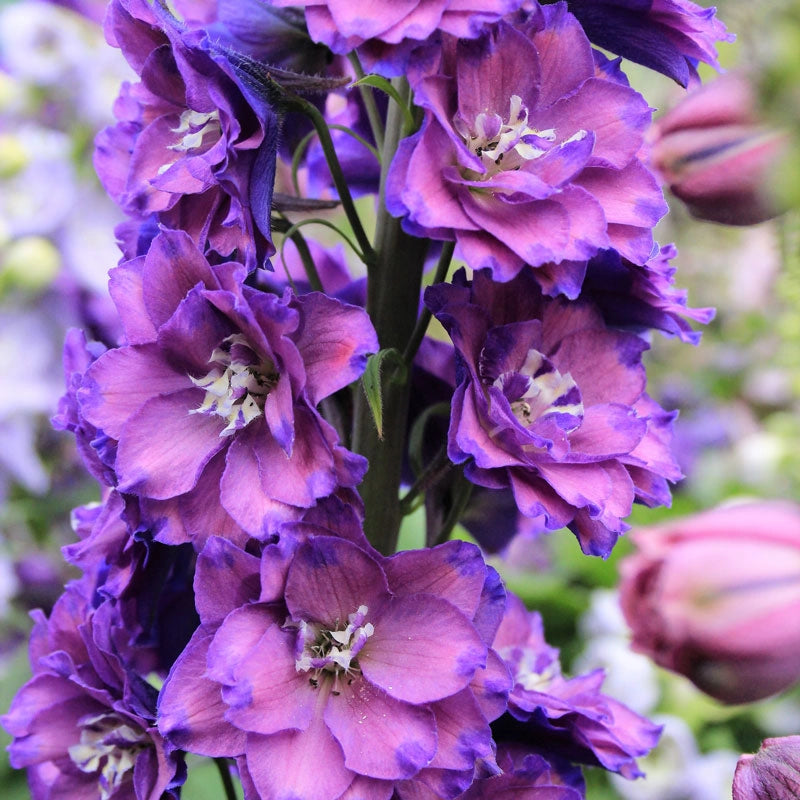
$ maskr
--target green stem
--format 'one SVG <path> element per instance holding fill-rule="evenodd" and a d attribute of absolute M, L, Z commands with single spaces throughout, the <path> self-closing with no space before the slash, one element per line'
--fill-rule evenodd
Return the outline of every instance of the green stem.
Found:
<path fill-rule="evenodd" d="M 403 354 L 404 361 L 410 366 L 423 339 L 432 315 L 430 310 L 424 305 Z M 433 280 L 433 284 L 444 282 L 454 252 L 455 242 L 444 242 Z"/>
<path fill-rule="evenodd" d="M 377 332 L 381 349 L 392 348 L 402 352 L 411 336 L 416 322 L 424 260 L 429 241 L 408 235 L 403 231 L 399 220 L 389 216 L 385 206 L 385 192 L 389 166 L 400 140 L 405 133 L 403 122 L 404 111 L 396 104 L 390 102 L 382 158 L 379 210 L 376 227 L 375 244 L 376 259 L 368 274 L 367 309 Z M 385 555 L 395 552 L 402 514 L 399 496 L 401 472 L 405 449 L 410 383 L 410 374 L 404 383 L 392 382 L 384 396 L 383 418 L 390 423 L 385 425 L 382 440 L 378 435 L 364 392 L 358 387 L 354 402 L 353 448 L 369 460 L 369 469 L 359 489 L 366 506 L 365 533 L 372 544 Z M 402 78 L 396 85 L 406 103 L 410 94 L 407 82 Z"/>
<path fill-rule="evenodd" d="M 362 98 L 376 145 L 379 151 L 384 150 L 384 136 L 381 118 L 372 89 L 367 86 L 359 86 L 359 90 Z M 355 72 L 357 80 L 366 76 L 362 66 L 356 51 L 354 50 L 347 56 Z"/>
<path fill-rule="evenodd" d="M 225 793 L 226 800 L 238 800 L 230 772 L 229 762 L 227 758 L 213 758 L 218 769 Z"/>
<path fill-rule="evenodd" d="M 438 532 L 431 536 L 432 531 L 428 531 L 428 538 L 427 547 L 433 547 L 447 541 L 454 527 L 460 520 L 470 501 L 474 485 L 464 477 L 463 473 L 459 473 L 454 484 L 452 504 L 442 525 Z"/>
<path fill-rule="evenodd" d="M 308 245 L 304 237 L 296 226 L 291 226 L 295 229 L 290 229 L 289 237 L 295 244 L 304 267 L 305 272 L 312 290 L 320 292 L 324 291 L 321 280 Z M 281 250 L 281 258 L 283 261 L 283 247 Z"/>
<path fill-rule="evenodd" d="M 367 265 L 374 263 L 375 253 L 363 227 L 337 156 L 327 123 L 317 108 L 311 103 L 298 96 L 292 95 L 286 98 L 286 102 L 295 110 L 301 111 L 309 117 L 317 133 L 343 209 L 346 215 Z"/>
<path fill-rule="evenodd" d="M 453 466 L 447 455 L 447 447 L 445 443 L 440 450 L 400 501 L 401 512 L 404 516 L 412 513 L 415 509 L 414 500 L 422 493 L 426 491 L 448 473 Z"/>

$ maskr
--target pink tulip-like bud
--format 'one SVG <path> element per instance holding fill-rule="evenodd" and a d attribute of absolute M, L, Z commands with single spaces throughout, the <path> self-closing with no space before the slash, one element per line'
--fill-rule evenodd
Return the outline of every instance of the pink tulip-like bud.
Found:
<path fill-rule="evenodd" d="M 788 737 L 767 739 L 763 741 L 758 753 L 751 755 L 744 755 L 740 758 L 736 768 L 733 785 L 733 800 L 796 800 L 800 795 L 800 734 Z"/>
<path fill-rule="evenodd" d="M 756 97 L 752 86 L 744 76 L 729 73 L 694 91 L 654 124 L 651 156 L 652 164 L 675 195 L 686 204 L 691 214 L 699 219 L 731 225 L 750 225 L 765 221 L 779 213 L 770 185 L 772 173 L 786 149 L 787 137 L 785 133 L 767 127 L 759 121 L 756 111 Z"/>
<path fill-rule="evenodd" d="M 639 551 L 622 561 L 621 601 L 624 614 L 633 631 L 633 648 L 650 656 L 660 665 L 683 674 L 708 694 L 726 703 L 752 702 L 783 690 L 800 679 L 800 505 L 779 501 L 763 501 L 724 506 L 660 526 L 636 531 L 632 537 Z"/>

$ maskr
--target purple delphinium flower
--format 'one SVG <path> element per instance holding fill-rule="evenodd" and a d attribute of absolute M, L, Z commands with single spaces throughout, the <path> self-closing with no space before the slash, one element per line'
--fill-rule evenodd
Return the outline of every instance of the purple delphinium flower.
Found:
<path fill-rule="evenodd" d="M 391 214 L 404 217 L 402 226 L 412 234 L 456 241 L 461 256 L 473 269 L 490 268 L 496 280 L 509 281 L 526 265 L 554 264 L 553 287 L 574 297 L 577 291 L 574 262 L 582 262 L 610 246 L 635 263 L 643 263 L 652 255 L 652 228 L 667 209 L 657 181 L 637 156 L 652 112 L 637 91 L 597 74 L 591 46 L 578 23 L 562 3 L 535 9 L 519 27 L 501 22 L 476 41 L 445 41 L 440 71 L 421 80 L 415 87 L 415 101 L 426 110 L 420 131 L 402 141 L 391 167 L 386 203 Z"/>
<path fill-rule="evenodd" d="M 27 769 L 33 800 L 57 798 L 98 797 L 102 800 L 150 800 L 177 796 L 176 788 L 183 782 L 184 770 L 178 753 L 167 753 L 162 737 L 154 726 L 156 691 L 130 665 L 139 655 L 128 643 L 129 633 L 119 617 L 117 607 L 109 600 L 94 609 L 85 594 L 91 591 L 85 582 L 69 586 L 47 619 L 38 612 L 29 648 L 34 677 L 20 689 L 1 723 L 15 739 L 8 749 L 12 766 Z"/>
<path fill-rule="evenodd" d="M 198 559 L 196 586 L 202 624 L 166 681 L 159 704 L 160 729 L 175 747 L 205 755 L 238 757 L 241 769 L 263 798 L 325 800 L 342 797 L 390 798 L 395 782 L 416 778 L 434 787 L 439 796 L 454 797 L 470 784 L 476 759 L 492 757 L 489 723 L 504 711 L 508 671 L 487 645 L 501 618 L 505 594 L 495 572 L 485 566 L 476 547 L 454 541 L 431 550 L 409 551 L 385 559 L 356 537 L 329 536 L 325 528 L 289 523 L 259 559 L 218 538 L 211 538 Z M 225 581 L 213 580 L 223 570 Z"/>
<path fill-rule="evenodd" d="M 247 535 L 262 539 L 273 524 L 299 515 L 321 498 L 358 484 L 366 467 L 364 459 L 342 448 L 335 431 L 315 409 L 319 401 L 358 378 L 365 366 L 367 354 L 377 350 L 376 336 L 365 311 L 315 292 L 297 297 L 287 290 L 281 297 L 244 286 L 245 268 L 234 262 L 211 267 L 184 232 L 166 231 L 154 240 L 147 255 L 112 270 L 111 289 L 123 323 L 127 345 L 106 352 L 88 367 L 78 394 L 81 415 L 117 445 L 114 466 L 117 491 L 137 497 L 145 526 L 163 525 L 156 538 L 170 544 L 196 539 L 197 549 L 212 531 L 246 542 Z"/>
<path fill-rule="evenodd" d="M 195 555 L 191 545 L 169 546 L 154 541 L 151 531 L 134 528 L 124 499 L 117 492 L 111 491 L 102 505 L 93 504 L 75 509 L 72 514 L 73 526 L 80 540 L 64 547 L 62 551 L 66 560 L 83 571 L 85 581 L 97 596 L 117 601 L 120 624 L 125 626 L 132 640 L 140 646 L 148 645 L 155 660 L 146 671 L 158 671 L 163 678 L 199 624 L 192 587 Z"/>
<path fill-rule="evenodd" d="M 87 343 L 85 335 L 81 330 L 71 329 L 66 333 L 63 354 L 63 367 L 66 392 L 59 400 L 57 412 L 50 421 L 54 428 L 71 432 L 75 437 L 77 449 L 85 467 L 94 478 L 105 486 L 114 486 L 113 464 L 115 456 L 115 445 L 100 431 L 83 417 L 77 395 L 84 375 L 90 364 L 106 350 L 105 346 L 96 342 Z"/>
<path fill-rule="evenodd" d="M 668 481 L 681 477 L 668 449 L 673 417 L 645 394 L 646 375 L 640 358 L 648 344 L 634 333 L 610 329 L 592 302 L 581 298 L 573 302 L 543 296 L 531 269 L 505 284 L 494 283 L 485 269 L 468 282 L 463 271 L 456 274 L 453 284 L 440 284 L 426 290 L 425 302 L 449 332 L 457 351 L 458 384 L 453 398 L 447 455 L 456 463 L 465 463 L 465 476 L 474 483 L 493 489 L 511 488 L 521 514 L 542 519 L 550 531 L 569 525 L 586 553 L 607 556 L 621 531 L 634 499 L 649 505 L 669 503 Z"/>
<path fill-rule="evenodd" d="M 562 676 L 557 651 L 545 642 L 541 617 L 535 612 L 528 612 L 518 597 L 508 594 L 505 614 L 493 645 L 511 670 L 514 685 L 509 696 L 508 712 L 493 725 L 495 739 L 512 752 L 539 752 L 546 758 L 564 758 L 573 762 L 600 766 L 629 778 L 641 777 L 635 759 L 646 755 L 657 743 L 661 728 L 600 691 L 604 675 L 602 669 L 572 678 Z"/>
<path fill-rule="evenodd" d="M 217 0 L 213 22 L 205 28 L 214 44 L 220 43 L 263 63 L 310 75 L 323 73 L 333 60 L 328 48 L 310 41 L 303 14 L 297 7 L 279 8 L 273 3 L 262 0 Z M 189 0 L 193 5 L 197 0 Z"/>
<path fill-rule="evenodd" d="M 598 46 L 667 75 L 685 87 L 691 82 L 698 80 L 696 66 L 699 61 L 718 67 L 716 42 L 731 42 L 735 37 L 727 33 L 724 24 L 715 17 L 716 8 L 704 8 L 688 0 L 567 0 L 570 11 L 578 18 L 591 41 Z"/>
<path fill-rule="evenodd" d="M 113 0 L 106 19 L 106 34 L 110 43 L 119 47 L 142 80 L 134 85 L 124 84 L 114 110 L 119 123 L 102 131 L 96 139 L 95 166 L 105 188 L 126 213 L 142 221 L 154 214 L 163 225 L 188 231 L 198 245 L 223 257 L 238 257 L 250 269 L 261 266 L 272 251 L 269 220 L 278 138 L 278 118 L 271 108 L 239 82 L 225 58 L 212 50 L 203 29 L 184 29 L 164 11 L 142 0 Z"/>
<path fill-rule="evenodd" d="M 585 796 L 583 778 L 579 768 L 559 763 L 557 767 L 539 755 L 512 752 L 502 745 L 498 750 L 497 765 L 484 764 L 483 769 L 477 770 L 474 781 L 464 793 L 458 796 L 458 800 L 501 800 L 505 798 L 516 800 L 582 800 Z M 439 796 L 419 781 L 405 783 L 398 788 L 398 800 L 438 800 Z"/>
<path fill-rule="evenodd" d="M 272 0 L 275 7 L 302 6 L 305 10 L 309 33 L 314 40 L 326 44 L 334 53 L 345 54 L 357 48 L 362 57 L 371 69 L 387 75 L 401 75 L 412 52 L 439 31 L 459 38 L 472 39 L 480 34 L 483 27 L 496 21 L 519 8 L 523 0 L 410 0 L 379 0 L 365 7 L 347 0 Z"/>
<path fill-rule="evenodd" d="M 686 291 L 673 288 L 674 267 L 669 262 L 678 254 L 675 246 L 671 244 L 660 248 L 658 253 L 641 266 L 633 264 L 613 250 L 602 251 L 588 262 L 581 293 L 596 302 L 606 322 L 611 326 L 640 331 L 657 329 L 670 336 L 676 336 L 682 341 L 694 344 L 699 342 L 702 333 L 692 330 L 687 318 L 704 325 L 714 317 L 714 308 L 687 308 Z"/>

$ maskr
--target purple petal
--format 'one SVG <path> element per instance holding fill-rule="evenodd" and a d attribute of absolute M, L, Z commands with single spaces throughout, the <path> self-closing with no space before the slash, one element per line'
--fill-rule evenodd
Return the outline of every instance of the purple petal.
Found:
<path fill-rule="evenodd" d="M 316 292 L 296 298 L 295 303 L 301 309 L 301 325 L 293 338 L 304 362 L 306 373 L 306 388 L 311 406 L 316 406 L 319 401 L 356 380 L 365 371 L 367 354 L 378 352 L 379 347 L 377 337 L 369 317 L 363 309 L 345 304 Z"/>
<path fill-rule="evenodd" d="M 480 601 L 486 573 L 486 568 L 479 549 L 465 541 L 455 540 L 431 549 L 401 552 L 383 562 L 391 593 L 400 596 L 418 593 L 427 593 L 445 598 L 457 608 L 469 619 L 473 617 Z"/>
<path fill-rule="evenodd" d="M 259 594 L 259 559 L 253 556 L 226 540 L 217 536 L 211 536 L 197 559 L 194 585 L 197 610 L 203 623 L 221 622 L 230 611 L 257 598 Z"/>
<path fill-rule="evenodd" d="M 354 773 L 345 767 L 344 758 L 341 747 L 328 730 L 320 713 L 304 731 L 286 731 L 269 736 L 249 735 L 247 742 L 247 759 L 248 769 L 260 796 L 276 800 L 329 800 L 337 797 L 345 791 L 354 778 Z"/>
<path fill-rule="evenodd" d="M 259 433 L 257 426 L 251 425 L 236 436 L 226 454 L 226 463 L 220 484 L 220 501 L 223 507 L 238 524 L 253 537 L 264 541 L 277 520 L 284 521 L 299 517 L 301 511 L 269 498 L 261 488 L 261 480 L 258 463 L 254 449 L 254 439 Z"/>
<path fill-rule="evenodd" d="M 146 345 L 125 347 L 107 351 L 90 366 L 79 394 L 81 410 L 87 420 L 113 438 L 119 439 L 125 422 L 149 400 L 155 396 L 177 392 L 191 387 L 191 381 L 185 373 L 176 370 L 164 360 L 155 343 Z"/>
<path fill-rule="evenodd" d="M 488 111 L 503 115 L 507 114 L 511 96 L 516 95 L 522 99 L 523 106 L 530 108 L 535 106 L 538 99 L 540 82 L 539 57 L 536 48 L 524 34 L 509 25 L 501 23 L 489 34 L 474 41 L 459 41 L 457 55 L 457 76 L 459 104 L 459 113 L 464 120 L 472 122 L 480 113 Z M 525 64 L 524 71 L 519 68 L 519 64 Z"/>
<path fill-rule="evenodd" d="M 161 232 L 153 241 L 146 256 L 142 276 L 144 301 L 153 324 L 157 328 L 169 319 L 188 292 L 199 283 L 208 288 L 216 287 L 216 282 L 211 268 L 190 237 L 184 231 L 173 230 Z"/>
<path fill-rule="evenodd" d="M 291 729 L 307 730 L 315 714 L 315 708 L 318 704 L 319 693 L 310 685 L 308 675 L 295 668 L 294 639 L 292 633 L 283 631 L 276 625 L 272 625 L 261 637 L 255 647 L 251 648 L 234 670 L 235 685 L 222 688 L 222 697 L 230 705 L 225 717 L 238 728 L 255 734 L 272 734 Z"/>
<path fill-rule="evenodd" d="M 364 604 L 369 608 L 368 621 L 373 621 L 373 616 L 388 595 L 388 588 L 384 572 L 376 560 L 361 549 L 347 540 L 324 536 L 314 538 L 305 542 L 300 546 L 290 567 L 286 585 L 286 603 L 292 617 L 296 620 L 323 622 L 333 630 Z"/>
<path fill-rule="evenodd" d="M 447 697 L 463 689 L 473 677 L 477 668 L 485 666 L 487 649 L 476 630 L 463 614 L 448 602 L 437 597 L 419 594 L 392 599 L 373 620 L 374 632 L 359 655 L 359 663 L 365 677 L 395 698 L 418 704 Z"/>
<path fill-rule="evenodd" d="M 158 723 L 161 734 L 177 747 L 210 757 L 234 757 L 243 753 L 245 746 L 245 735 L 225 721 L 224 714 L 226 707 L 221 698 L 219 685 L 205 678 L 207 653 L 214 631 L 199 629 L 174 665 L 159 697 Z"/>
<path fill-rule="evenodd" d="M 315 412 L 302 406 L 295 406 L 295 441 L 290 457 L 264 427 L 256 423 L 251 426 L 256 430 L 260 429 L 261 435 L 251 441 L 258 461 L 262 490 L 270 498 L 289 505 L 307 508 L 313 505 L 318 498 L 329 495 L 337 488 L 333 457 L 328 443 Z"/>
<path fill-rule="evenodd" d="M 471 770 L 474 766 L 477 758 L 493 758 L 492 741 L 492 734 L 487 721 L 471 691 L 464 690 L 451 697 L 440 701 L 431 706 L 435 715 L 438 744 L 436 754 L 430 764 L 431 768 L 454 770 Z"/>
<path fill-rule="evenodd" d="M 409 705 L 393 698 L 362 678 L 354 681 L 352 685 L 343 687 L 341 695 L 330 697 L 325 710 L 325 723 L 342 746 L 347 767 L 361 774 L 380 779 L 393 780 L 411 777 L 430 762 L 437 748 L 436 723 L 430 709 Z"/>
<path fill-rule="evenodd" d="M 221 418 L 189 413 L 199 402 L 200 389 L 188 389 L 171 395 L 152 398 L 128 420 L 121 433 L 116 462 L 120 491 L 139 492 L 155 499 L 165 499 L 189 492 L 194 487 L 205 464 L 229 442 L 218 434 L 223 426 Z"/>
<path fill-rule="evenodd" d="M 251 603 L 231 611 L 217 630 L 208 649 L 206 676 L 219 684 L 228 685 L 235 683 L 235 673 L 238 665 L 242 660 L 258 643 L 267 630 L 280 621 L 269 606 L 259 603 Z"/>

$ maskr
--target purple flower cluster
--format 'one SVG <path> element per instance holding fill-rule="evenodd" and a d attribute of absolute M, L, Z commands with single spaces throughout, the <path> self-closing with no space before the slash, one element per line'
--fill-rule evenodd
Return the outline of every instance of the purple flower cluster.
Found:
<path fill-rule="evenodd" d="M 669 449 L 673 416 L 647 394 L 643 356 L 651 329 L 696 344 L 689 320 L 707 322 L 710 309 L 690 309 L 672 282 L 674 248 L 655 246 L 652 230 L 666 208 L 657 179 L 640 156 L 651 107 L 592 42 L 687 81 L 698 59 L 714 64 L 713 44 L 725 30 L 689 2 L 563 2 L 443 0 L 305 0 L 302 12 L 286 0 L 112 1 L 104 24 L 108 40 L 121 49 L 141 80 L 123 87 L 115 108 L 118 123 L 98 135 L 95 164 L 106 189 L 130 218 L 118 230 L 123 255 L 108 281 L 123 333 L 116 346 L 104 347 L 73 331 L 63 354 L 67 389 L 53 423 L 74 435 L 87 468 L 102 486 L 102 503 L 75 510 L 76 541 L 63 552 L 80 574 L 46 617 L 38 615 L 30 649 L 34 673 L 2 721 L 13 737 L 12 762 L 28 769 L 34 799 L 156 800 L 178 796 L 185 752 L 216 759 L 240 780 L 247 800 L 482 800 L 511 795 L 536 800 L 580 800 L 585 791 L 580 764 L 638 777 L 637 760 L 655 746 L 660 729 L 601 692 L 602 673 L 565 678 L 536 613 L 528 613 L 475 545 L 448 536 L 459 521 L 491 552 L 525 530 L 571 528 L 588 554 L 608 556 L 634 503 L 668 504 L 668 484 L 681 476 Z M 367 277 L 353 280 L 340 252 L 305 238 L 312 222 L 340 231 L 338 218 L 321 215 L 339 203 Z M 428 548 L 395 552 L 400 518 L 424 501 Z M 351 69 L 378 72 L 357 94 L 328 79 L 331 69 Z M 376 232 L 371 241 L 352 197 L 379 191 Z M 423 338 L 431 314 L 446 328 L 453 345 Z M 418 302 L 427 257 L 439 259 L 436 279 Z M 453 254 L 473 270 L 444 281 Z M 402 74 L 379 102 L 371 90 Z M 323 88 L 329 97 L 307 102 L 302 92 Z M 317 187 L 322 197 L 301 197 L 301 187 Z"/>

